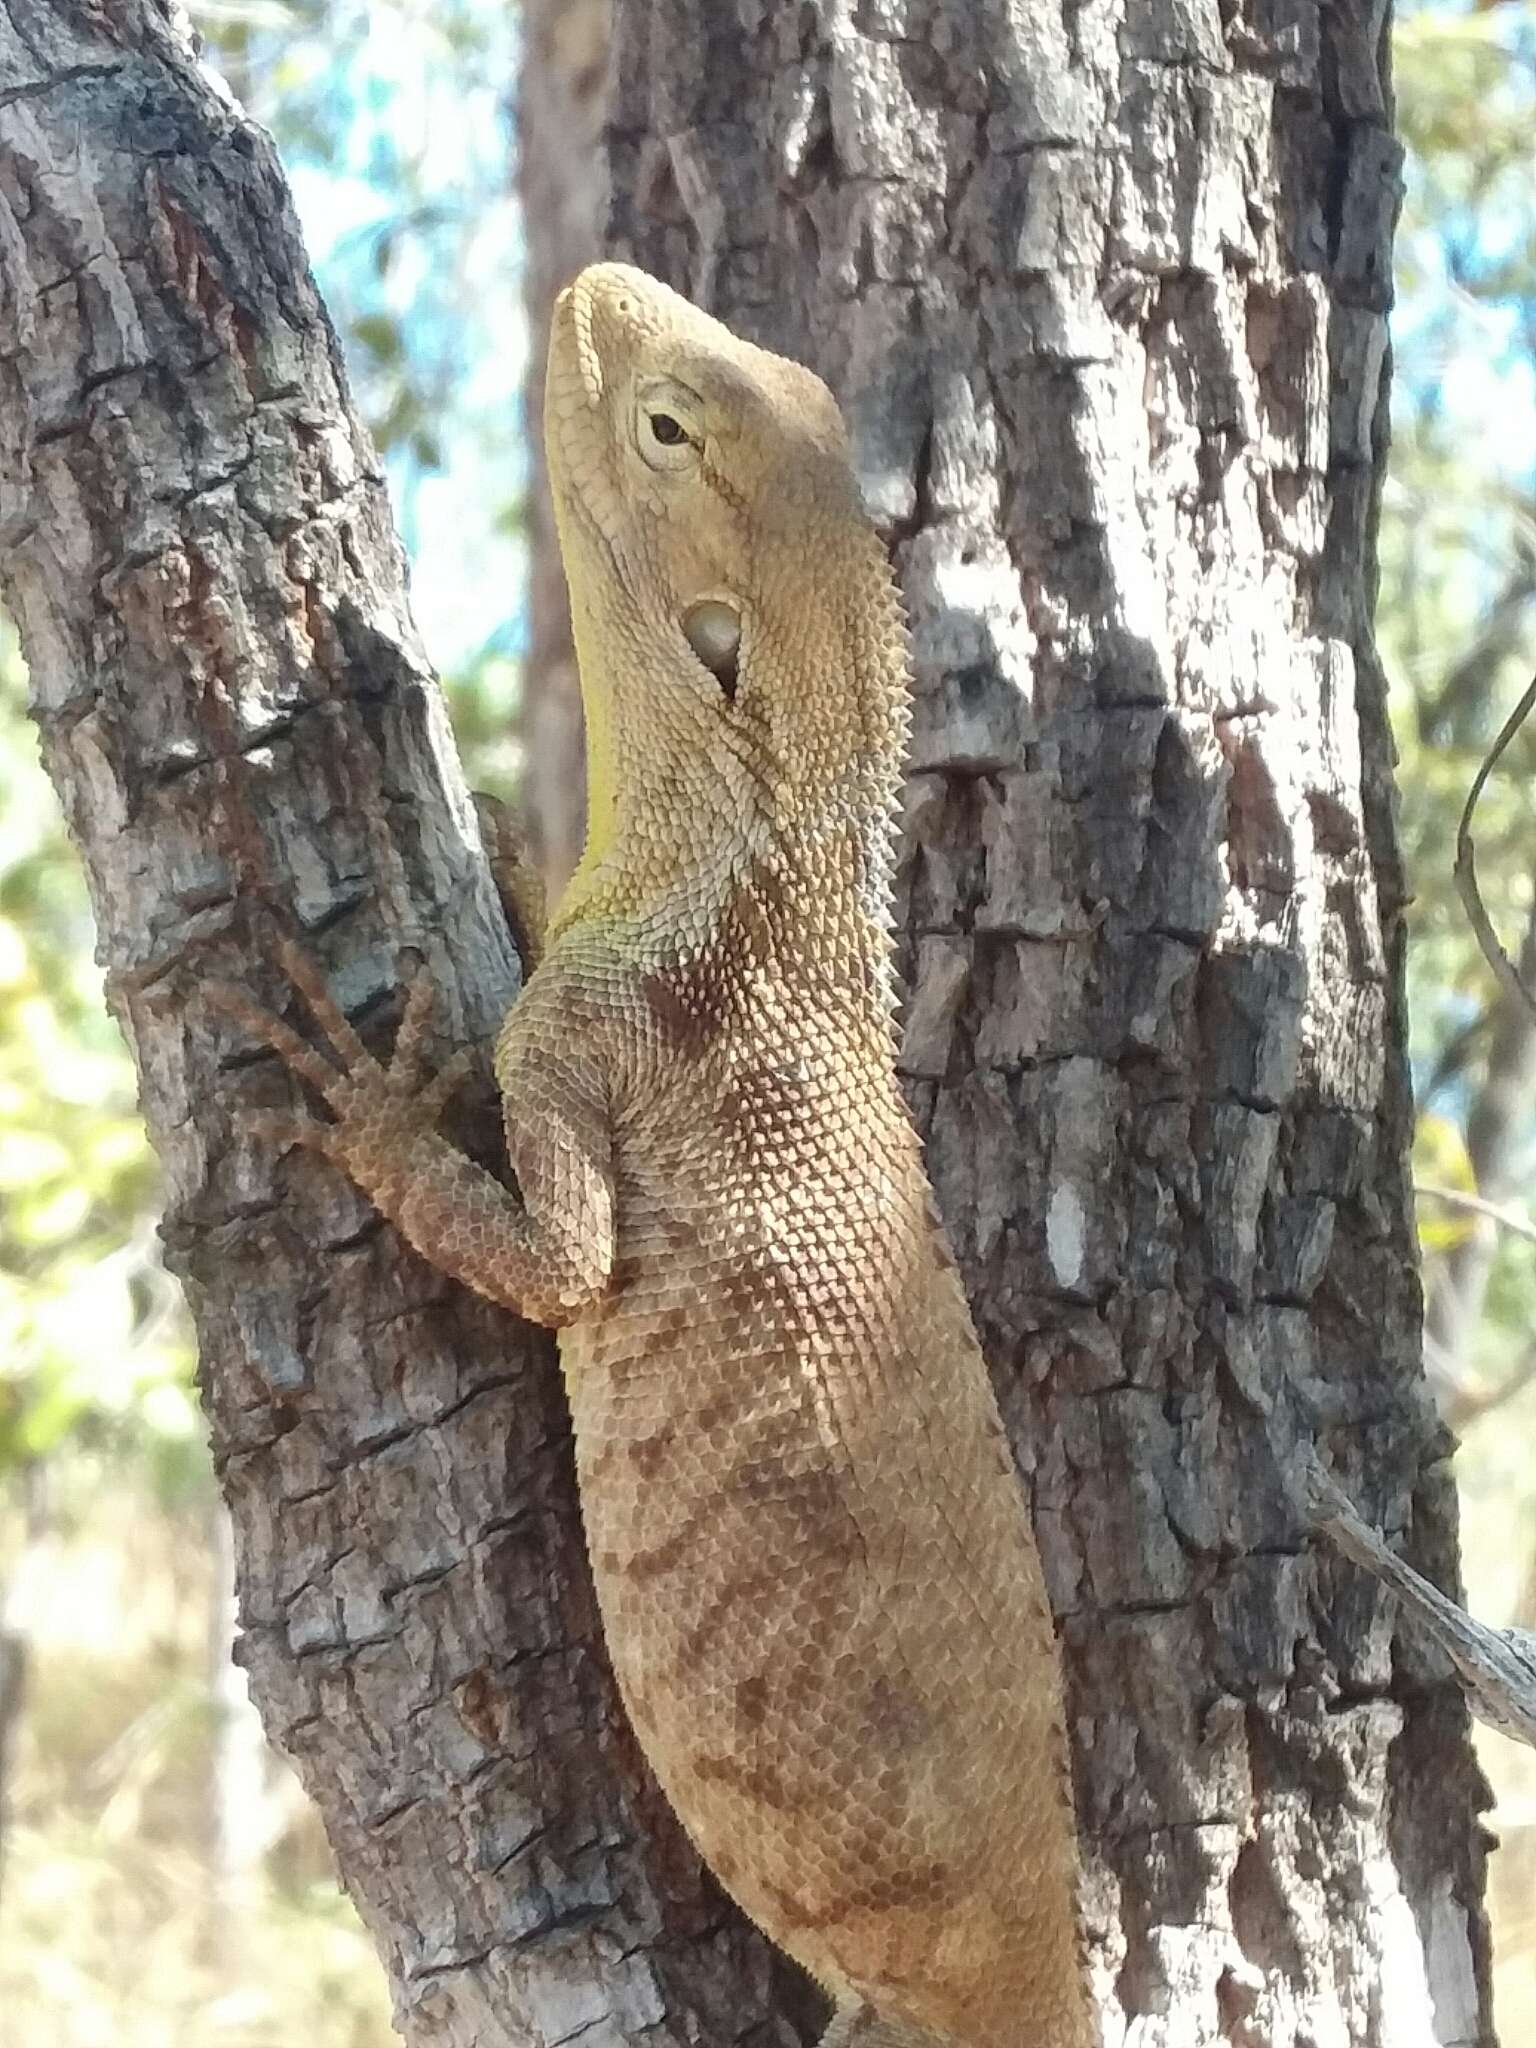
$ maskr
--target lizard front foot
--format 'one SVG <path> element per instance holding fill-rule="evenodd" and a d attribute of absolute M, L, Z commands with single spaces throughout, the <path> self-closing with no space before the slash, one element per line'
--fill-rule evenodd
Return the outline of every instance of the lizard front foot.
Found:
<path fill-rule="evenodd" d="M 433 1133 L 447 1103 L 474 1063 L 471 1049 L 460 1051 L 433 1077 L 424 1055 L 436 992 L 429 972 L 419 967 L 409 979 L 405 1008 L 392 1057 L 386 1065 L 371 1054 L 304 949 L 286 938 L 277 948 L 280 963 L 319 1027 L 332 1058 L 326 1058 L 284 1020 L 258 1006 L 236 985 L 215 981 L 205 986 L 205 999 L 268 1046 L 330 1108 L 333 1123 L 302 1113 L 258 1112 L 249 1124 L 261 1136 L 283 1147 L 302 1146 L 323 1154 L 376 1199 L 388 1192 L 416 1140 Z"/>

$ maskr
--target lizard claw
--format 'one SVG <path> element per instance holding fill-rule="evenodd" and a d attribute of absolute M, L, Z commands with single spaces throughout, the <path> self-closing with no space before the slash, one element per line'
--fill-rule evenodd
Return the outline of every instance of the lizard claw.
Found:
<path fill-rule="evenodd" d="M 404 1011 L 396 1038 L 390 1071 L 392 1080 L 406 1093 L 415 1096 L 428 1089 L 430 1084 L 428 1064 L 423 1056 L 435 1004 L 435 987 L 431 974 L 424 965 L 418 964 L 409 974 Z"/>
<path fill-rule="evenodd" d="M 483 792 L 472 793 L 482 844 L 503 910 L 526 975 L 536 967 L 543 952 L 547 923 L 546 889 L 542 873 L 533 855 L 526 832 L 505 803 Z"/>
<path fill-rule="evenodd" d="M 333 1127 L 322 1124 L 316 1118 L 280 1111 L 250 1111 L 240 1118 L 240 1133 L 254 1143 L 282 1153 L 300 1147 L 325 1153 L 329 1153 L 329 1135 Z"/>
<path fill-rule="evenodd" d="M 239 987 L 219 980 L 206 984 L 203 993 L 209 1006 L 227 1015 L 271 1051 L 324 1101 L 336 1121 L 328 1123 L 307 1115 L 281 1111 L 256 1111 L 245 1120 L 246 1131 L 284 1151 L 298 1145 L 317 1152 L 356 1175 L 359 1147 L 369 1154 L 391 1139 L 434 1129 L 449 1099 L 475 1063 L 472 1049 L 461 1050 L 433 1077 L 423 1051 L 430 1031 L 435 992 L 431 975 L 423 966 L 412 970 L 394 1052 L 386 1065 L 373 1056 L 306 951 L 286 937 L 277 948 L 278 961 L 320 1029 L 329 1059 L 281 1017 L 259 1006 Z"/>
<path fill-rule="evenodd" d="M 339 1108 L 335 1096 L 346 1077 L 326 1061 L 284 1020 L 261 1008 L 242 989 L 228 982 L 213 980 L 203 986 L 204 1002 L 241 1024 L 251 1035 L 267 1045 L 295 1073 L 316 1091 L 334 1109 Z"/>
<path fill-rule="evenodd" d="M 309 953 L 291 938 L 284 936 L 278 942 L 277 957 L 288 979 L 303 997 L 308 1008 L 348 1071 L 378 1066 L 357 1031 L 333 995 Z"/>
<path fill-rule="evenodd" d="M 453 1055 L 421 1092 L 418 1098 L 422 1117 L 435 1125 L 452 1097 L 474 1069 L 476 1062 L 474 1049 L 467 1047 Z"/>

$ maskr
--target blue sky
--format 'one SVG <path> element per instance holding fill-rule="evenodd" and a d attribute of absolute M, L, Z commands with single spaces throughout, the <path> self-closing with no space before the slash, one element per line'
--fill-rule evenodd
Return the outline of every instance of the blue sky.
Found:
<path fill-rule="evenodd" d="M 515 9 L 478 0 L 450 0 L 447 5 L 332 8 L 324 31 L 263 36 L 233 81 L 276 131 L 317 278 L 347 345 L 353 379 L 366 413 L 378 420 L 406 382 L 421 391 L 437 460 L 423 461 L 406 434 L 384 438 L 396 515 L 411 561 L 415 616 L 433 660 L 448 672 L 468 665 L 488 646 L 507 654 L 520 652 L 523 550 L 508 522 L 526 475 L 521 400 L 526 348 L 520 300 L 521 232 L 512 186 L 513 138 L 506 100 L 516 68 Z M 361 337 L 387 338 L 392 327 L 403 352 L 386 362 Z"/>

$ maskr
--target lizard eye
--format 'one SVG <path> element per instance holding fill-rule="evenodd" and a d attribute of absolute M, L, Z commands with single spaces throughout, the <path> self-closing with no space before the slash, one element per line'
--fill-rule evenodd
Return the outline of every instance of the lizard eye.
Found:
<path fill-rule="evenodd" d="M 631 431 L 636 452 L 646 465 L 657 472 L 684 473 L 697 467 L 704 438 L 701 404 L 669 380 L 656 379 L 651 389 L 642 389 L 636 396 Z"/>

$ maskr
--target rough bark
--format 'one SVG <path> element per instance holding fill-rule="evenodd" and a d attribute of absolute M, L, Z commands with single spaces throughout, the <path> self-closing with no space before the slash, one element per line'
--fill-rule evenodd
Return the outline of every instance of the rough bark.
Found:
<path fill-rule="evenodd" d="M 1094 1936 L 1110 2042 L 1430 2044 L 1490 2041 L 1479 1784 L 1456 1686 L 1373 1580 L 1307 1541 L 1300 1469 L 1313 1445 L 1375 1525 L 1440 1584 L 1456 1583 L 1454 1490 L 1419 1364 L 1419 1300 L 1404 1162 L 1408 1125 L 1388 724 L 1370 630 L 1374 512 L 1384 448 L 1390 237 L 1398 190 L 1379 8 L 1125 0 L 1091 9 L 972 0 L 833 0 L 792 8 L 637 0 L 618 9 L 608 240 L 770 344 L 809 355 L 845 399 L 871 502 L 893 539 L 914 622 L 920 693 L 908 807 L 906 1074 L 1033 1498 L 1069 1663 Z"/>
<path fill-rule="evenodd" d="M 581 851 L 585 809 L 584 737 L 568 607 L 538 429 L 549 322 L 555 293 L 600 252 L 604 162 L 599 143 L 604 110 L 611 25 L 611 0 L 524 0 L 521 9 L 523 62 L 517 106 L 518 191 L 527 225 L 523 295 L 529 334 L 528 406 L 530 437 L 528 639 L 520 715 L 526 757 L 520 801 L 548 882 L 557 887 L 568 877 Z"/>
<path fill-rule="evenodd" d="M 404 2036 L 435 2048 L 496 2048 L 581 2035 L 587 2044 L 794 2041 L 785 1969 L 725 1905 L 670 1821 L 622 1725 L 602 1648 L 579 1532 L 565 1413 L 549 1342 L 431 1273 L 331 1172 L 241 1135 L 239 1111 L 287 1097 L 274 1066 L 198 1000 L 208 977 L 228 977 L 281 1004 L 267 949 L 278 927 L 301 931 L 368 1032 L 388 1041 L 401 946 L 427 957 L 440 986 L 443 1047 L 490 1035 L 517 975 L 436 686 L 415 639 L 377 460 L 350 406 L 335 338 L 314 289 L 270 142 L 193 66 L 178 18 L 135 0 L 100 9 L 9 0 L 0 9 L 0 590 L 23 635 L 46 760 L 89 874 L 112 999 L 138 1064 L 143 1108 L 165 1171 L 167 1249 L 194 1307 L 214 1457 L 234 1523 L 244 1658 L 264 1721 L 320 1804 L 342 1874 L 383 1951 Z M 461 1136 L 495 1145 L 485 1089 L 464 1107 Z"/>

